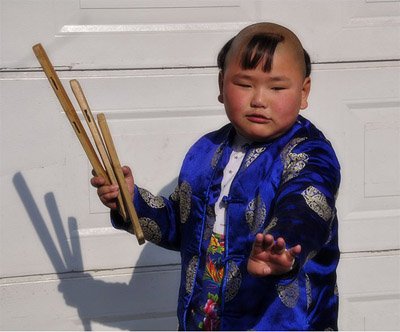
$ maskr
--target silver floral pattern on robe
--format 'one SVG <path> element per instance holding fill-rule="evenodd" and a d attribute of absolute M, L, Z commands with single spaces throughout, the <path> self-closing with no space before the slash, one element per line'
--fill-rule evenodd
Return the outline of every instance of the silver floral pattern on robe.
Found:
<path fill-rule="evenodd" d="M 219 160 L 222 154 L 225 144 L 223 143 L 221 143 L 218 147 L 214 154 L 212 158 L 211 163 L 212 168 L 215 168 L 218 163 Z"/>
<path fill-rule="evenodd" d="M 306 292 L 307 300 L 307 310 L 311 307 L 312 303 L 312 293 L 311 282 L 308 275 L 306 273 L 305 275 Z"/>
<path fill-rule="evenodd" d="M 160 196 L 155 196 L 145 189 L 141 188 L 138 188 L 138 190 L 141 196 L 146 203 L 148 205 L 152 208 L 157 208 L 157 209 L 165 207 L 165 204 L 163 198 Z"/>
<path fill-rule="evenodd" d="M 190 214 L 191 204 L 192 189 L 189 183 L 185 181 L 181 183 L 179 193 L 180 214 L 180 217 L 181 223 L 186 223 Z"/>
<path fill-rule="evenodd" d="M 252 200 L 251 200 L 246 209 L 245 215 L 246 221 L 249 227 L 251 232 L 254 234 L 258 231 L 265 221 L 267 211 L 266 210 L 266 206 L 262 199 L 260 195 L 257 196 L 257 197 Z"/>
<path fill-rule="evenodd" d="M 139 218 L 139 221 L 143 231 L 146 240 L 147 240 L 155 244 L 157 244 L 161 242 L 162 236 L 161 230 L 157 223 L 153 220 L 149 218 L 145 217 L 141 217 L 143 218 Z"/>
<path fill-rule="evenodd" d="M 204 231 L 203 236 L 203 240 L 205 240 L 210 239 L 213 231 L 213 229 L 215 222 L 215 211 L 213 207 L 214 206 L 207 205 L 206 210 L 206 222 Z"/>
<path fill-rule="evenodd" d="M 333 222 L 332 222 L 335 217 L 336 217 L 336 212 L 334 208 L 332 211 L 332 215 L 330 219 L 329 228 L 329 234 L 327 239 L 325 243 L 326 244 L 328 244 L 332 239 L 332 237 L 333 233 L 332 232 Z"/>
<path fill-rule="evenodd" d="M 242 281 L 242 276 L 239 268 L 235 262 L 233 261 L 229 261 L 228 266 L 227 280 L 226 284 L 225 301 L 227 302 L 232 300 L 237 294 L 241 285 Z"/>
<path fill-rule="evenodd" d="M 191 260 L 189 261 L 186 272 L 186 286 L 185 284 L 186 293 L 189 294 L 192 292 L 196 275 L 197 265 L 198 265 L 199 257 L 197 256 L 193 256 Z"/>
<path fill-rule="evenodd" d="M 306 137 L 297 137 L 292 140 L 286 145 L 281 154 L 281 159 L 284 166 L 282 177 L 282 183 L 285 183 L 290 180 L 298 176 L 300 172 L 306 165 L 308 161 L 309 157 L 306 153 L 295 153 L 291 151 L 301 142 L 307 139 Z"/>
<path fill-rule="evenodd" d="M 305 265 L 309 260 L 311 260 L 316 256 L 318 252 L 315 250 L 311 251 L 310 251 L 307 256 L 305 260 L 305 264 L 304 262 Z"/>
<path fill-rule="evenodd" d="M 324 220 L 326 221 L 330 221 L 332 217 L 333 213 L 331 208 L 330 207 L 324 194 L 316 188 L 313 186 L 309 186 L 307 189 L 302 192 L 302 194 L 308 206 L 315 212 Z"/>
<path fill-rule="evenodd" d="M 246 168 L 250 166 L 266 149 L 266 147 L 259 147 L 257 148 L 252 148 L 245 158 L 243 166 Z"/>
<path fill-rule="evenodd" d="M 289 308 L 294 308 L 296 305 L 298 301 L 300 293 L 299 287 L 299 283 L 297 279 L 296 278 L 293 282 L 287 285 L 277 285 L 277 289 L 278 295 L 280 299 L 285 306 Z"/>
<path fill-rule="evenodd" d="M 177 185 L 171 195 L 170 194 L 170 199 L 174 202 L 178 202 L 179 200 L 179 193 L 180 189 L 179 185 Z"/>
<path fill-rule="evenodd" d="M 273 217 L 270 221 L 267 227 L 264 229 L 263 233 L 264 235 L 269 233 L 270 230 L 274 228 L 277 224 L 278 223 L 278 219 L 277 217 Z"/>
<path fill-rule="evenodd" d="M 334 294 L 335 296 L 339 296 L 339 291 L 337 283 L 336 282 L 334 289 Z"/>

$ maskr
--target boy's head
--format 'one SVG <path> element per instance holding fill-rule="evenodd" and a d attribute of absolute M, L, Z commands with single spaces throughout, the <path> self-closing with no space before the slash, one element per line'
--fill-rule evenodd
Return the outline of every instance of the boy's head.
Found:
<path fill-rule="evenodd" d="M 224 104 L 227 115 L 239 134 L 255 141 L 263 141 L 280 136 L 290 128 L 296 120 L 300 109 L 307 108 L 307 100 L 310 88 L 310 76 L 311 66 L 309 56 L 294 33 L 282 26 L 271 23 L 257 23 L 242 30 L 223 47 L 218 56 L 220 95 L 218 99 Z"/>

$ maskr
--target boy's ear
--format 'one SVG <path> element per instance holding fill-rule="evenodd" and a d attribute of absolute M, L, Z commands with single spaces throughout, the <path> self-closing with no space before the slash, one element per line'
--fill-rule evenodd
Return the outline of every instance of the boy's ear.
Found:
<path fill-rule="evenodd" d="M 219 74 L 218 78 L 219 90 L 218 101 L 221 103 L 225 102 L 223 100 L 223 77 L 224 75 L 222 71 L 220 71 Z"/>
<path fill-rule="evenodd" d="M 310 92 L 311 86 L 311 79 L 310 77 L 306 77 L 303 83 L 302 94 L 301 104 L 300 109 L 303 110 L 307 108 L 308 106 L 308 97 Z"/>

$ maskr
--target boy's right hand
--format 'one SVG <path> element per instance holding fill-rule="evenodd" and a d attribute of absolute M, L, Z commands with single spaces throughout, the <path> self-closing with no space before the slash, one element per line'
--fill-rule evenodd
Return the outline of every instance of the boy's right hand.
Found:
<path fill-rule="evenodd" d="M 97 189 L 97 193 L 102 203 L 109 208 L 113 210 L 117 210 L 118 208 L 117 202 L 117 198 L 119 194 L 119 185 L 106 185 L 103 177 L 98 176 L 94 176 L 91 180 L 91 185 Z M 128 188 L 132 200 L 133 200 L 134 184 L 134 180 L 131 169 L 127 166 L 123 166 L 122 169 Z"/>
<path fill-rule="evenodd" d="M 286 249 L 286 242 L 281 236 L 275 241 L 274 237 L 270 234 L 266 234 L 258 233 L 256 236 L 247 266 L 248 272 L 254 276 L 261 277 L 265 277 L 271 275 L 281 275 L 291 271 L 297 255 L 299 255 L 301 251 L 301 246 L 297 245 L 291 248 Z"/>

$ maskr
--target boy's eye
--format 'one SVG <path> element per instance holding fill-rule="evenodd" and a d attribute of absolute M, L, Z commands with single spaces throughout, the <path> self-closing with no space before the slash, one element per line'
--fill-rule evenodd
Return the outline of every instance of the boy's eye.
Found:
<path fill-rule="evenodd" d="M 270 88 L 275 91 L 285 90 L 286 88 L 282 86 L 277 86 Z"/>
<path fill-rule="evenodd" d="M 244 82 L 235 82 L 235 86 L 236 85 L 240 87 L 246 88 L 250 88 L 252 86 L 248 83 Z"/>

